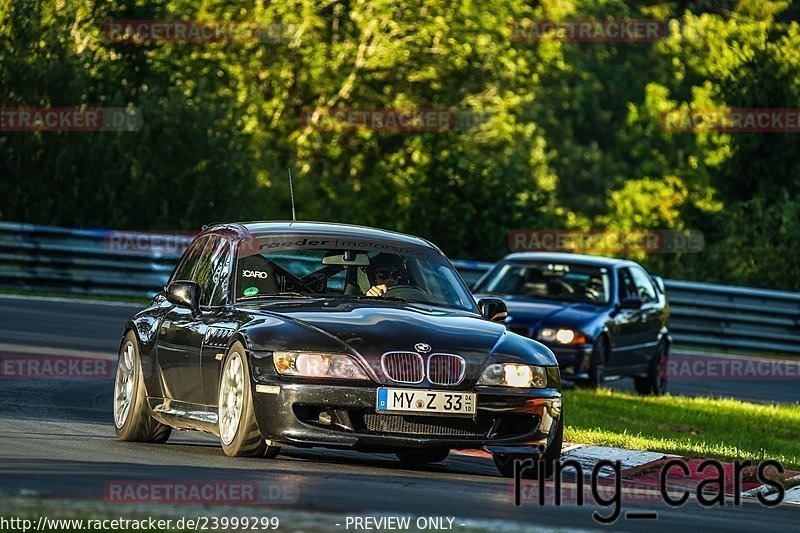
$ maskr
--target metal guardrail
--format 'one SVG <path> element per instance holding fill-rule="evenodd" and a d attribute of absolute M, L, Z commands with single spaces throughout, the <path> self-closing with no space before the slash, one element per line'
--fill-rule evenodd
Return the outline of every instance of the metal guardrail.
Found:
<path fill-rule="evenodd" d="M 163 287 L 184 247 L 192 238 L 188 235 L 168 235 L 159 240 L 157 235 L 131 232 L 118 232 L 107 230 L 82 230 L 14 223 L 0 222 L 0 288 L 10 290 L 113 296 L 148 297 Z M 775 353 L 800 355 L 800 294 L 796 293 L 670 280 L 664 280 L 671 309 L 670 328 L 677 343 L 681 346 L 747 353 Z M 491 267 L 492 263 L 469 261 L 452 261 L 465 280 L 470 286 Z M 150 246 L 138 246 L 143 241 Z"/>
<path fill-rule="evenodd" d="M 152 240 L 152 235 L 104 230 L 81 230 L 35 225 L 0 222 L 0 288 L 6 289 L 78 294 L 141 297 L 150 296 L 162 287 L 180 256 L 181 249 L 177 246 L 192 239 L 185 236 L 170 236 L 169 241 L 174 248 L 172 252 L 167 245 L 160 248 L 130 247 L 121 246 L 115 238 L 124 237 L 135 243 L 136 236 Z"/>

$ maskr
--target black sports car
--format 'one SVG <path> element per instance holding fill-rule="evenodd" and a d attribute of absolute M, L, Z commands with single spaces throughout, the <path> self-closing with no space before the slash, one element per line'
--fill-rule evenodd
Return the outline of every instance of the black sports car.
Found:
<path fill-rule="evenodd" d="M 225 453 L 231 456 L 277 456 L 281 446 L 318 446 L 395 453 L 402 462 L 415 463 L 444 461 L 451 449 L 487 448 L 502 474 L 511 476 L 515 457 L 543 456 L 545 465 L 560 455 L 563 430 L 560 375 L 554 354 L 542 344 L 508 331 L 502 322 L 507 312 L 502 300 L 486 298 L 477 303 L 447 258 L 432 243 L 410 236 L 370 228 L 320 223 L 263 222 L 215 225 L 206 229 L 191 243 L 163 291 L 128 323 L 121 345 L 115 384 L 114 421 L 119 439 L 131 441 L 165 442 L 173 428 L 200 430 L 218 435 Z"/>
<path fill-rule="evenodd" d="M 594 387 L 602 385 L 608 376 L 632 376 L 638 393 L 662 395 L 667 387 L 666 366 L 671 340 L 667 327 L 669 309 L 661 278 L 649 274 L 638 264 L 631 261 L 568 253 L 515 253 L 507 256 L 475 283 L 474 292 L 478 294 L 502 296 L 508 307 L 507 325 L 512 331 L 537 340 L 551 348 L 557 356 L 564 378 Z"/>

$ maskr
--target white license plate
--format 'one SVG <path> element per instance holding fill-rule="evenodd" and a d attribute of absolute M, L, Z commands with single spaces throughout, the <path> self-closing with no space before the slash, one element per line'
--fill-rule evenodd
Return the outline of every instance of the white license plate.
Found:
<path fill-rule="evenodd" d="M 378 388 L 376 411 L 383 412 L 444 413 L 454 415 L 475 417 L 478 396 L 474 393 L 407 389 Z"/>

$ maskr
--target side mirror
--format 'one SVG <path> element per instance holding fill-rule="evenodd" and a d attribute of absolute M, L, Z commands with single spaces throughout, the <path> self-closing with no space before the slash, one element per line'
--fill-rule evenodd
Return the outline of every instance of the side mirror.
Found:
<path fill-rule="evenodd" d="M 200 289 L 196 282 L 189 281 L 174 281 L 166 288 L 166 298 L 172 304 L 190 309 L 194 315 L 199 314 L 199 310 Z"/>
<path fill-rule="evenodd" d="M 620 304 L 620 309 L 640 309 L 642 305 L 642 299 L 633 297 L 629 297 L 623 299 Z"/>
<path fill-rule="evenodd" d="M 506 304 L 503 300 L 496 298 L 483 298 L 478 303 L 479 308 L 483 317 L 488 320 L 498 322 L 504 321 L 507 317 L 507 308 Z"/>

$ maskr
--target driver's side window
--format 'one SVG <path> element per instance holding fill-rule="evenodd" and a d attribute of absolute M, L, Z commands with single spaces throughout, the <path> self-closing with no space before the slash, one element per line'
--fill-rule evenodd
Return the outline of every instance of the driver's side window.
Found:
<path fill-rule="evenodd" d="M 227 288 L 230 266 L 230 246 L 227 240 L 219 236 L 211 236 L 201 253 L 196 267 L 194 271 L 193 281 L 197 283 L 200 289 L 200 304 L 203 308 L 224 305 L 227 298 Z"/>
<path fill-rule="evenodd" d="M 202 252 L 208 241 L 208 237 L 204 237 L 196 240 L 192 243 L 184 254 L 178 266 L 169 281 L 194 281 L 193 274 L 199 260 Z"/>

